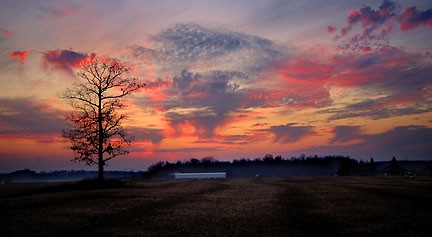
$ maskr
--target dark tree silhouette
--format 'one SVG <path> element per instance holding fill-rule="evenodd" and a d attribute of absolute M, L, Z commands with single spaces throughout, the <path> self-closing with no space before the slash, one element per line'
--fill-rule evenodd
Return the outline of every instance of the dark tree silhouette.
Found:
<path fill-rule="evenodd" d="M 376 171 L 376 165 L 374 161 L 373 157 L 370 158 L 369 169 L 370 175 L 374 176 Z"/>
<path fill-rule="evenodd" d="M 398 162 L 394 156 L 390 162 L 390 174 L 393 176 L 402 174 L 401 173 L 401 169 Z"/>
<path fill-rule="evenodd" d="M 81 65 L 81 70 L 78 74 L 81 81 L 65 91 L 62 96 L 76 111 L 68 114 L 67 120 L 71 121 L 72 127 L 67 131 L 63 131 L 63 136 L 71 142 L 71 148 L 75 154 L 73 161 L 84 162 L 88 165 L 98 165 L 98 179 L 103 181 L 104 175 L 104 167 L 108 161 L 118 156 L 127 154 L 129 152 L 124 148 L 130 145 L 131 140 L 127 135 L 122 126 L 122 122 L 128 117 L 124 114 L 119 114 L 118 110 L 126 106 L 121 102 L 122 98 L 137 91 L 146 84 L 138 83 L 138 79 L 127 76 L 131 69 L 112 59 L 96 58 L 87 61 Z"/>
<path fill-rule="evenodd" d="M 205 165 L 212 165 L 212 163 L 214 163 L 218 162 L 215 158 L 211 156 L 206 156 L 208 157 L 205 157 L 201 159 L 201 163 Z"/>

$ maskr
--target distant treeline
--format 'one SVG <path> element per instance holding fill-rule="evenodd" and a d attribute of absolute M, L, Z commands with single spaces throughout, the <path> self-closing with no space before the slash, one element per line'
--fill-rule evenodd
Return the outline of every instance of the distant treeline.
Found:
<path fill-rule="evenodd" d="M 50 182 L 73 181 L 87 179 L 92 179 L 98 177 L 98 171 L 70 170 L 65 170 L 45 172 L 36 172 L 27 168 L 22 170 L 18 170 L 10 173 L 0 174 L 0 184 L 14 183 L 33 182 Z M 105 177 L 113 179 L 121 179 L 130 178 L 141 177 L 143 172 L 127 171 L 105 171 Z"/>
<path fill-rule="evenodd" d="M 251 159 L 238 159 L 231 161 L 219 161 L 212 157 L 205 157 L 201 159 L 194 158 L 184 161 L 178 161 L 174 162 L 162 161 L 156 163 L 152 165 L 145 171 L 105 171 L 105 178 L 117 179 L 138 178 L 138 177 L 158 179 L 169 179 L 174 177 L 173 174 L 177 172 L 183 173 L 192 172 L 226 172 L 227 177 L 278 177 L 301 176 L 373 176 L 396 175 L 404 175 L 413 176 L 417 175 L 428 176 L 432 175 L 432 161 L 414 161 L 402 160 L 398 161 L 395 157 L 387 161 L 381 161 L 375 162 L 373 158 L 367 161 L 359 161 L 346 156 L 305 156 L 286 158 L 269 154 L 261 158 Z M 0 184 L 27 182 L 50 182 L 73 181 L 87 179 L 92 179 L 97 177 L 97 171 L 71 170 L 65 170 L 45 172 L 38 172 L 28 169 L 24 169 L 8 173 L 0 174 Z"/>
<path fill-rule="evenodd" d="M 147 171 L 143 173 L 143 177 L 148 178 L 155 178 L 166 179 L 173 178 L 173 174 L 177 172 L 183 173 L 192 172 L 226 172 L 227 177 L 271 177 L 308 176 L 324 175 L 327 176 L 349 176 L 353 175 L 360 176 L 389 175 L 432 175 L 432 161 L 397 161 L 395 157 L 388 161 L 375 162 L 373 158 L 367 161 L 359 161 L 346 156 L 305 156 L 285 158 L 268 154 L 262 158 L 250 159 L 243 158 L 231 161 L 219 161 L 212 157 L 205 157 L 201 159 L 194 158 L 184 161 L 171 162 L 165 161 L 158 162 L 150 166 Z"/>

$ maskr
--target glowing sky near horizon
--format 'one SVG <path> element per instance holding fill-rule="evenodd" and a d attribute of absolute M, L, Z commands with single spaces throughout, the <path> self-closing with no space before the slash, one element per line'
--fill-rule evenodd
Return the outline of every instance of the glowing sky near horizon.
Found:
<path fill-rule="evenodd" d="M 0 173 L 25 168 L 40 170 L 69 169 L 85 169 L 85 166 L 70 162 L 73 156 L 61 134 L 66 127 L 65 114 L 71 109 L 57 95 L 79 80 L 76 75 L 80 61 L 94 55 L 119 59 L 133 69 L 133 75 L 147 82 L 147 88 L 127 99 L 129 120 L 124 125 L 135 138 L 128 155 L 111 162 L 107 169 L 141 170 L 157 161 L 173 161 L 212 156 L 220 160 L 263 157 L 267 153 L 288 157 L 301 155 L 348 155 L 356 159 L 390 160 L 394 156 L 399 159 L 432 160 L 432 5 L 431 1 L 358 1 L 354 0 L 256 1 L 229 0 L 215 1 L 25 1 L 0 1 Z"/>

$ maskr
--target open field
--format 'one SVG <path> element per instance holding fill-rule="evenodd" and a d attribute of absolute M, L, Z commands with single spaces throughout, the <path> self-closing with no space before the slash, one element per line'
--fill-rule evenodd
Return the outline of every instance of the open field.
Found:
<path fill-rule="evenodd" d="M 432 232 L 432 178 L 372 177 L 305 177 L 303 178 L 275 179 L 271 178 L 214 180 L 170 181 L 150 181 L 140 180 L 130 181 L 129 187 L 91 190 L 83 190 L 60 184 L 20 184 L 0 186 L 0 236 L 336 236 L 429 236 Z"/>

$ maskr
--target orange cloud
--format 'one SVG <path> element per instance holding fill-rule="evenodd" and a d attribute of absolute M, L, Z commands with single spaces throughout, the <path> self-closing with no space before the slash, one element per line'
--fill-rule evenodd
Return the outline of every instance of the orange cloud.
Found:
<path fill-rule="evenodd" d="M 14 58 L 17 58 L 20 63 L 24 64 L 25 59 L 30 53 L 30 51 L 16 51 L 12 52 L 9 52 L 9 55 Z"/>
<path fill-rule="evenodd" d="M 149 81 L 146 82 L 147 87 L 146 85 L 145 91 L 146 89 L 146 94 L 149 98 L 151 102 L 159 102 L 164 101 L 168 98 L 168 94 L 165 90 L 170 88 L 173 84 L 171 82 L 167 80 L 163 80 L 159 78 L 157 80 Z"/>

